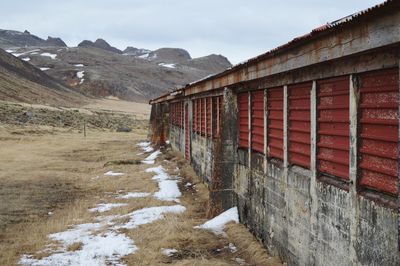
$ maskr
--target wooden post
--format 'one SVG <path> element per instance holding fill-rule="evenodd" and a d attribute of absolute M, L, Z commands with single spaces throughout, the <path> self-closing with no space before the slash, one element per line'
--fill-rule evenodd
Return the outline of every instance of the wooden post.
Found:
<path fill-rule="evenodd" d="M 84 120 L 83 125 L 84 138 L 86 138 L 86 120 Z"/>

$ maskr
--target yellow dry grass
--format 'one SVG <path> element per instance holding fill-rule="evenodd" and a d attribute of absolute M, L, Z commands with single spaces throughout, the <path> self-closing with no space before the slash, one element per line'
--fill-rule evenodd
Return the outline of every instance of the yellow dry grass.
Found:
<path fill-rule="evenodd" d="M 146 136 L 146 129 L 138 130 L 133 133 L 97 132 L 91 134 L 86 138 L 77 132 L 51 128 L 24 128 L 0 127 L 0 202 L 6 202 L 0 208 L 0 265 L 15 265 L 22 254 L 33 254 L 38 258 L 48 256 L 48 253 L 42 251 L 49 242 L 48 234 L 67 230 L 73 225 L 91 222 L 100 214 L 87 211 L 100 203 L 127 203 L 128 205 L 110 210 L 103 215 L 121 215 L 146 207 L 172 205 L 177 203 L 160 201 L 152 197 L 125 199 L 117 199 L 116 196 L 129 192 L 154 192 L 158 190 L 158 184 L 152 179 L 153 173 L 146 173 L 145 169 L 152 166 L 136 163 L 147 155 L 136 155 L 141 151 L 134 145 Z M 207 231 L 192 228 L 206 221 L 205 210 L 209 191 L 199 180 L 191 168 L 179 154 L 168 151 L 157 159 L 157 164 L 162 164 L 164 168 L 172 173 L 179 167 L 181 179 L 180 187 L 183 195 L 179 200 L 187 209 L 183 214 L 167 214 L 164 219 L 129 230 L 120 230 L 134 240 L 140 250 L 124 258 L 123 262 L 129 265 L 238 265 L 237 258 L 245 259 L 247 264 L 242 265 L 279 265 L 277 259 L 271 264 L 271 259 L 263 248 L 244 227 L 236 224 L 228 226 L 228 238 L 217 236 Z M 163 248 L 174 248 L 178 251 L 171 258 L 161 253 Z M 118 177 L 107 177 L 103 174 L 109 170 L 126 174 Z M 72 251 L 82 249 L 82 243 L 76 242 L 68 248 Z M 228 247 L 231 242 L 239 248 L 235 254 Z M 195 184 L 195 188 L 183 186 L 188 182 Z M 118 222 L 127 222 L 125 217 Z M 129 162 L 122 164 L 117 161 Z"/>
<path fill-rule="evenodd" d="M 88 104 L 82 107 L 86 109 L 103 110 L 113 111 L 126 113 L 135 115 L 141 119 L 147 119 L 150 114 L 151 106 L 147 103 L 130 102 L 128 101 L 120 100 L 117 98 L 109 98 L 107 99 L 102 99 L 94 100 Z"/>

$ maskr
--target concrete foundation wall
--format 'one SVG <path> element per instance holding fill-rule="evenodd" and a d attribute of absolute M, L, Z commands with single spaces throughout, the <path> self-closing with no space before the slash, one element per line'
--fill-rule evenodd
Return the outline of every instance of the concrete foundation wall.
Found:
<path fill-rule="evenodd" d="M 237 175 L 235 181 L 235 191 L 238 196 L 238 204 L 241 220 L 268 248 L 270 252 L 283 258 L 291 265 L 350 265 L 354 262 L 361 265 L 400 265 L 400 260 L 397 241 L 397 210 L 378 205 L 372 201 L 361 196 L 357 198 L 359 211 L 355 213 L 351 206 L 349 192 L 319 181 L 317 183 L 315 199 L 310 193 L 310 171 L 296 166 L 287 169 L 287 174 L 279 161 L 268 162 L 268 174 L 265 175 L 242 164 L 237 164 Z M 356 235 L 351 240 L 350 229 L 350 223 L 356 224 Z M 313 214 L 311 207 L 313 199 L 316 201 L 317 209 Z M 350 243 L 354 243 L 355 251 L 354 257 L 351 256 Z M 240 154 L 248 151 L 239 151 Z"/>

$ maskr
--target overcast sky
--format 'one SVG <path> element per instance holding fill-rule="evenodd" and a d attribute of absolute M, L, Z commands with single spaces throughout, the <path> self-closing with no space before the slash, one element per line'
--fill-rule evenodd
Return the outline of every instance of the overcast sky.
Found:
<path fill-rule="evenodd" d="M 120 49 L 130 46 L 141 48 L 155 49 L 163 47 L 177 47 L 187 49 L 193 58 L 213 53 L 225 55 L 233 64 L 265 52 L 290 40 L 297 36 L 302 35 L 321 25 L 375 5 L 384 0 L 252 0 L 141 0 L 4 0 L 0 0 L 0 29 L 27 30 L 41 38 L 60 37 L 70 46 L 75 46 L 84 39 L 94 40 L 100 37 Z"/>

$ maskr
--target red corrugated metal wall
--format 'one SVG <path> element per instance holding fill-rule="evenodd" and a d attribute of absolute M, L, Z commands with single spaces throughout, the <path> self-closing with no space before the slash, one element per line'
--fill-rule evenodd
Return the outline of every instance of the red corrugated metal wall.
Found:
<path fill-rule="evenodd" d="M 219 96 L 218 99 L 218 121 L 217 132 L 218 136 L 220 136 L 222 132 L 222 116 L 223 108 L 222 110 L 223 106 L 223 96 Z"/>
<path fill-rule="evenodd" d="M 211 115 L 212 111 L 212 99 L 213 98 L 209 97 L 205 99 L 206 101 L 206 126 L 207 136 L 209 136 L 209 138 L 212 134 L 212 119 Z"/>
<path fill-rule="evenodd" d="M 393 195 L 397 195 L 398 169 L 398 128 L 399 116 L 398 118 L 399 98 L 398 69 L 373 72 L 360 75 L 360 92 L 361 94 L 359 106 L 360 118 L 360 143 L 359 147 L 360 159 L 360 180 L 359 185 L 363 188 L 367 188 Z"/>
<path fill-rule="evenodd" d="M 222 115 L 221 117 L 222 109 L 222 96 L 217 96 L 212 98 L 213 104 L 213 115 L 215 118 L 215 126 L 213 129 L 213 136 L 216 137 L 220 137 L 221 129 L 221 123 Z"/>
<path fill-rule="evenodd" d="M 200 99 L 196 99 L 196 103 L 197 115 L 197 125 L 196 127 L 197 131 L 195 132 L 199 133 L 201 129 L 201 106 Z"/>
<path fill-rule="evenodd" d="M 173 105 L 172 102 L 169 106 L 169 124 L 173 124 Z"/>
<path fill-rule="evenodd" d="M 251 110 L 252 136 L 251 141 L 252 149 L 261 153 L 264 153 L 264 90 L 254 91 L 251 94 Z"/>
<path fill-rule="evenodd" d="M 268 136 L 268 149 L 269 153 L 268 156 L 278 158 L 283 160 L 283 87 L 268 89 L 268 130 L 267 128 Z"/>
<path fill-rule="evenodd" d="M 246 92 L 244 93 L 240 93 L 239 92 L 238 97 L 239 123 L 239 147 L 242 148 L 248 148 L 249 131 L 248 128 L 249 124 L 248 113 L 248 102 L 249 104 L 248 97 L 248 93 Z"/>
<path fill-rule="evenodd" d="M 319 140 L 317 144 L 318 150 L 317 156 L 318 162 L 318 169 L 321 173 L 331 175 L 344 180 L 349 180 L 349 91 L 349 76 L 333 78 L 318 81 L 318 115 L 318 134 Z"/>
<path fill-rule="evenodd" d="M 196 132 L 197 128 L 197 115 L 196 100 L 193 100 L 192 103 L 192 128 L 193 132 Z"/>
<path fill-rule="evenodd" d="M 297 84 L 288 86 L 289 102 L 289 118 L 288 116 L 289 124 L 289 163 L 299 165 L 310 169 L 310 153 L 311 149 L 310 132 L 310 93 L 312 86 L 312 82 L 307 83 Z"/>
<path fill-rule="evenodd" d="M 206 120 L 205 103 L 205 98 L 201 98 L 200 100 L 201 106 L 201 134 L 205 134 L 206 126 Z"/>
<path fill-rule="evenodd" d="M 181 108 L 181 102 L 178 102 L 177 105 L 177 124 L 180 128 L 181 126 L 181 121 L 182 117 Z"/>
<path fill-rule="evenodd" d="M 184 101 L 180 102 L 180 119 L 181 117 L 180 121 L 180 124 L 181 128 L 184 128 L 184 102 L 182 102 Z"/>
<path fill-rule="evenodd" d="M 185 129 L 186 127 L 185 134 L 185 158 L 190 161 L 190 142 L 189 119 L 188 108 L 188 104 L 186 104 L 185 107 L 185 116 L 184 114 L 185 120 Z"/>

